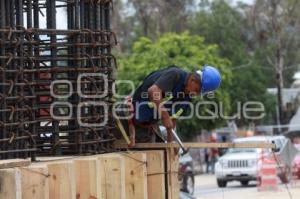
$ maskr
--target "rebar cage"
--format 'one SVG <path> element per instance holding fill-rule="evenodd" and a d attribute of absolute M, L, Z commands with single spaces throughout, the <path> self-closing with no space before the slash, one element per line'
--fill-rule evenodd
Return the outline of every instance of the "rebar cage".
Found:
<path fill-rule="evenodd" d="M 114 127 L 111 113 L 112 107 L 112 89 L 114 81 L 112 74 L 116 64 L 115 59 L 111 52 L 111 48 L 116 42 L 116 38 L 110 27 L 110 23 L 112 4 L 112 0 L 0 0 L 0 151 L 0 159 L 31 157 L 33 159 L 38 155 L 89 154 L 107 152 L 111 150 L 114 139 L 112 132 Z"/>

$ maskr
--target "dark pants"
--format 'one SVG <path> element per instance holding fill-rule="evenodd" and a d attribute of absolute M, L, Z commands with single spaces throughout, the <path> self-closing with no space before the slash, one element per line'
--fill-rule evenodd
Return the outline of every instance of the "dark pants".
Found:
<path fill-rule="evenodd" d="M 144 125 L 146 124 L 140 124 L 135 121 L 134 122 L 135 130 L 136 134 L 135 137 L 136 143 L 162 142 L 163 141 L 160 137 L 156 135 L 156 132 L 160 132 L 159 126 L 157 123 Z M 126 109 L 127 105 L 125 104 L 119 104 L 116 108 L 120 107 L 122 111 L 117 111 L 117 115 L 122 117 L 129 116 L 130 114 Z M 121 122 L 128 136 L 129 136 L 129 127 L 128 119 L 120 119 Z M 119 129 L 118 128 L 116 133 L 115 131 L 115 135 L 118 139 L 122 139 L 123 138 L 121 133 Z"/>

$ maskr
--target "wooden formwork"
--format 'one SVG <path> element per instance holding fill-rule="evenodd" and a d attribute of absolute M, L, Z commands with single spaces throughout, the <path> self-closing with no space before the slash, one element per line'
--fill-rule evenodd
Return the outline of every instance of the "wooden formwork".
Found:
<path fill-rule="evenodd" d="M 7 168 L 7 162 L 0 163 L 0 167 L 5 164 L 4 169 L 0 169 L 0 198 L 11 199 L 175 199 L 179 198 L 179 191 L 177 174 L 178 166 L 178 158 L 174 151 L 169 150 L 129 151 L 99 155 L 79 157 L 39 158 L 40 161 L 29 164 L 26 159 L 26 165 L 22 159 L 9 164 L 15 168 Z"/>
<path fill-rule="evenodd" d="M 0 199 L 105 199 L 179 199 L 178 165 L 179 164 L 178 145 L 174 143 L 165 144 L 163 143 L 145 143 L 136 145 L 133 151 L 128 151 L 126 144 L 116 144 L 115 147 L 126 151 L 121 152 L 90 156 L 64 157 L 39 158 L 37 162 L 30 164 L 30 160 L 4 160 L 0 161 Z M 185 143 L 185 146 L 192 148 L 274 148 L 274 144 L 258 143 Z"/>

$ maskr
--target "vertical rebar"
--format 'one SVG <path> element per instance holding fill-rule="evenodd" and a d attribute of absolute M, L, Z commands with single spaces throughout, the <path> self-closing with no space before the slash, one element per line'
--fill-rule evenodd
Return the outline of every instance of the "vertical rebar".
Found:
<path fill-rule="evenodd" d="M 31 156 L 33 160 L 37 154 L 49 155 L 66 154 L 99 153 L 110 151 L 109 147 L 114 139 L 110 131 L 114 126 L 111 113 L 112 83 L 112 71 L 114 67 L 111 52 L 113 34 L 110 29 L 110 17 L 111 1 L 103 0 L 75 0 L 71 1 L 53 0 L 0 0 L 0 7 L 0 130 L 0 159 Z M 50 93 L 51 84 L 57 80 L 67 80 L 72 84 L 73 90 L 71 96 L 57 97 Z M 100 98 L 91 95 L 99 95 L 104 92 L 104 80 L 100 77 L 93 76 L 93 74 L 107 74 L 108 88 L 107 95 Z M 65 85 L 61 84 L 54 86 L 53 90 L 59 96 L 69 92 Z M 65 11 L 67 15 L 66 30 L 61 30 L 57 28 Z M 80 81 L 81 92 L 87 96 L 79 95 L 77 79 L 81 75 L 86 75 Z M 60 104 L 52 108 L 53 103 L 67 102 L 72 106 L 71 110 Z M 101 106 L 92 104 L 99 102 L 106 105 L 110 111 L 107 114 Z M 109 122 L 101 127 L 96 125 L 102 122 L 104 117 L 109 117 Z M 61 117 L 61 115 L 68 115 L 68 111 L 72 111 L 70 117 Z M 51 107 L 55 116 L 51 115 Z M 80 126 L 79 121 L 86 124 Z M 84 106 L 79 108 L 79 104 Z"/>
<path fill-rule="evenodd" d="M 5 28 L 6 24 L 6 12 L 5 1 L 0 1 L 0 28 L 3 29 Z M 0 109 L 5 109 L 6 107 L 6 102 L 5 98 L 6 88 L 3 86 L 1 86 L 0 89 L 1 94 L 0 105 Z M 1 41 L 0 54 L 2 57 L 5 56 L 5 47 L 4 43 L 6 39 L 5 37 L 5 33 L 1 32 L 0 31 Z M 3 139 L 7 137 L 6 127 L 3 125 L 1 125 L 0 130 L 0 138 Z M 0 121 L 2 121 L 2 124 L 5 123 L 6 119 L 6 112 L 1 112 L 1 116 Z M 2 70 L 1 71 L 1 83 L 5 83 L 6 81 L 5 72 Z M 4 69 L 5 65 L 5 60 L 4 58 L 0 58 L 1 69 L 3 69 Z M 0 145 L 1 150 L 4 151 L 6 150 L 6 145 Z M 7 158 L 6 154 L 1 154 L 1 159 L 3 159 Z"/>

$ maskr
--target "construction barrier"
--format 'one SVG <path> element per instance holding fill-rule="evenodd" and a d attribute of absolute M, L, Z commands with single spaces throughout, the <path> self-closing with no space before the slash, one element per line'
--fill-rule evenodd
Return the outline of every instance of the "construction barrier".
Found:
<path fill-rule="evenodd" d="M 278 186 L 277 167 L 276 161 L 273 157 L 271 158 L 266 158 L 262 156 L 261 161 L 261 165 L 259 169 L 258 180 L 258 189 L 259 191 L 278 190 Z"/>

